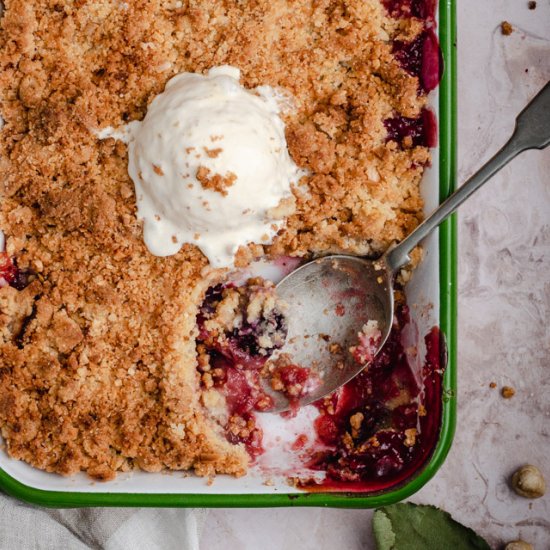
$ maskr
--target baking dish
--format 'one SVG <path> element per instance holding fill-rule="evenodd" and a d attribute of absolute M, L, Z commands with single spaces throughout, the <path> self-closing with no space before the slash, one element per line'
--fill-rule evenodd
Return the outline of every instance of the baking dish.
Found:
<path fill-rule="evenodd" d="M 183 473 L 155 474 L 139 472 L 121 475 L 114 481 L 105 484 L 92 481 L 84 475 L 65 478 L 34 469 L 26 464 L 10 459 L 3 450 L 0 455 L 0 488 L 21 499 L 43 505 L 59 507 L 82 506 L 196 506 L 200 507 L 305 506 L 374 507 L 403 499 L 415 492 L 433 476 L 443 461 L 450 447 L 455 425 L 456 353 L 456 240 L 455 219 L 446 221 L 424 244 L 425 258 L 406 288 L 413 321 L 422 337 L 434 325 L 438 325 L 447 339 L 448 361 L 443 379 L 442 406 L 443 412 L 438 442 L 429 459 L 414 475 L 399 486 L 380 493 L 348 493 L 320 492 L 310 493 L 289 487 L 285 476 L 274 473 L 268 485 L 264 476 L 254 469 L 244 478 L 237 479 L 220 476 L 209 486 L 204 479 Z M 445 69 L 440 86 L 431 96 L 432 108 L 438 115 L 439 141 L 433 152 L 432 168 L 426 172 L 423 182 L 423 194 L 428 212 L 453 189 L 455 174 L 455 136 L 456 126 L 455 103 L 455 36 L 454 1 L 444 0 L 439 3 L 438 32 Z M 264 420 L 276 424 L 277 418 Z M 267 452 L 267 460 L 273 455 Z"/>

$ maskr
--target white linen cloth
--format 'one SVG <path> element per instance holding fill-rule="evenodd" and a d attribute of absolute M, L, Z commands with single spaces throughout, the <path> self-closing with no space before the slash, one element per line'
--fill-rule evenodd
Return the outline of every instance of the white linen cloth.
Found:
<path fill-rule="evenodd" d="M 206 515 L 206 510 L 148 508 L 111 508 L 49 509 L 23 503 L 0 492 L 0 550 L 195 550 L 199 550 L 199 539 Z"/>

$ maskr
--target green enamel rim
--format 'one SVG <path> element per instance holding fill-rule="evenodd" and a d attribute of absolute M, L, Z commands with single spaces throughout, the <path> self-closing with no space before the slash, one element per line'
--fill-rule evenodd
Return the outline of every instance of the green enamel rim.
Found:
<path fill-rule="evenodd" d="M 448 349 L 448 363 L 443 382 L 444 391 L 443 415 L 440 438 L 430 460 L 421 472 L 403 486 L 383 494 L 366 495 L 358 493 L 245 494 L 159 494 L 127 493 L 82 493 L 49 491 L 36 489 L 21 483 L 0 469 L 0 488 L 18 499 L 48 507 L 85 507 L 100 506 L 123 507 L 266 507 L 301 506 L 324 506 L 348 508 L 371 508 L 391 504 L 409 497 L 427 483 L 435 474 L 445 459 L 451 446 L 456 424 L 456 361 L 457 263 L 456 216 L 454 215 L 440 226 L 439 235 L 440 265 L 440 327 L 446 337 Z M 439 0 L 439 36 L 445 67 L 439 90 L 440 199 L 446 198 L 455 187 L 456 172 L 456 31 L 455 0 Z"/>

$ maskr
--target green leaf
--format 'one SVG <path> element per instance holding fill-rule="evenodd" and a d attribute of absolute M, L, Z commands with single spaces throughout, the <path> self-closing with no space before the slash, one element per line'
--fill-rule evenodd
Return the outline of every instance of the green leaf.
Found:
<path fill-rule="evenodd" d="M 386 515 L 385 510 L 381 509 L 375 511 L 373 519 L 373 530 L 378 550 L 390 550 L 395 547 L 396 537 L 392 527 L 391 519 Z"/>
<path fill-rule="evenodd" d="M 471 529 L 457 522 L 447 513 L 433 506 L 417 505 L 410 503 L 401 503 L 380 508 L 375 511 L 373 518 L 373 530 L 378 550 L 490 550 L 488 543 Z"/>

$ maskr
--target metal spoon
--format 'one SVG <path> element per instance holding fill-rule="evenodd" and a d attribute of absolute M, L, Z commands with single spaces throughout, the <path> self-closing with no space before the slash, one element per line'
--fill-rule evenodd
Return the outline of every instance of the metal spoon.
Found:
<path fill-rule="evenodd" d="M 292 272 L 277 285 L 277 293 L 290 307 L 288 313 L 289 331 L 285 345 L 278 355 L 286 354 L 293 364 L 316 371 L 317 386 L 302 397 L 291 401 L 281 391 L 273 391 L 267 378 L 262 380 L 263 389 L 273 398 L 274 407 L 266 412 L 280 412 L 311 403 L 329 394 L 352 379 L 365 368 L 351 357 L 349 347 L 358 345 L 358 334 L 368 320 L 376 321 L 381 334 L 376 354 L 387 340 L 393 322 L 394 306 L 394 278 L 397 272 L 410 261 L 409 254 L 423 239 L 479 188 L 520 153 L 529 149 L 542 149 L 550 144 L 550 81 L 517 117 L 515 131 L 504 147 L 461 187 L 448 198 L 422 223 L 400 243 L 389 249 L 378 261 L 347 255 L 330 255 L 313 260 Z"/>

